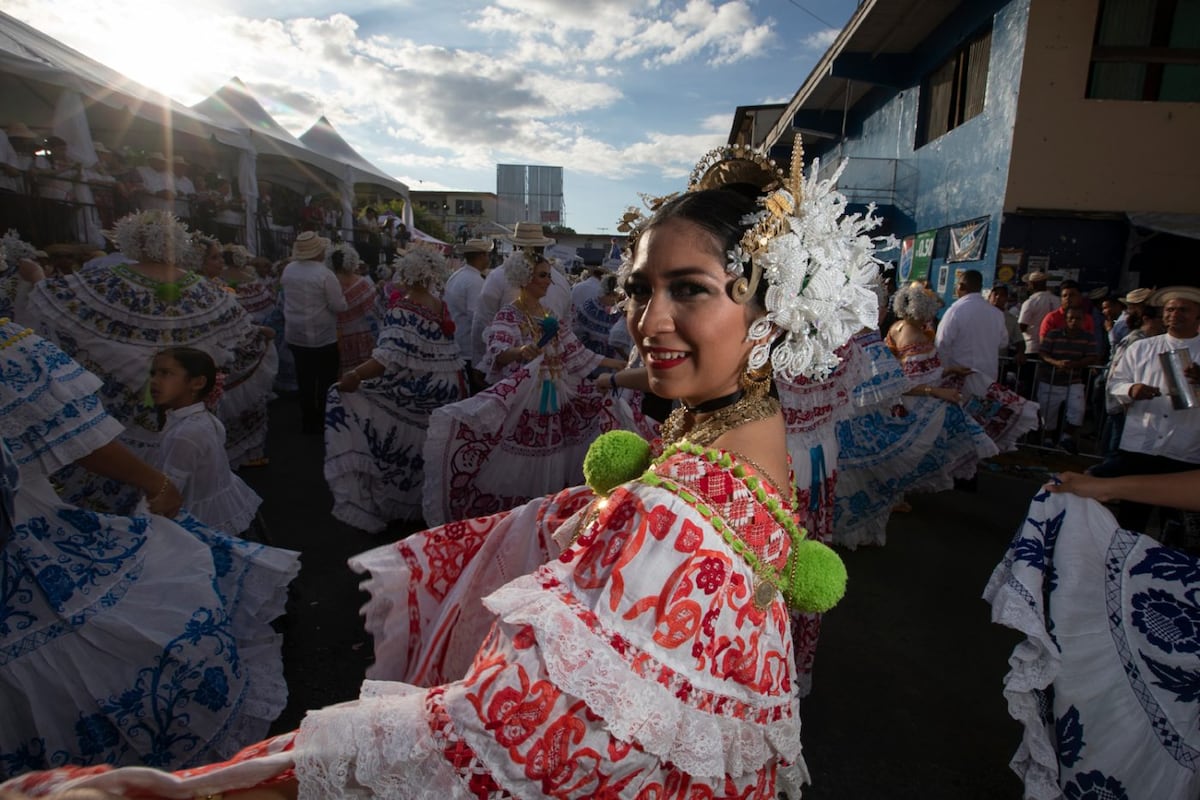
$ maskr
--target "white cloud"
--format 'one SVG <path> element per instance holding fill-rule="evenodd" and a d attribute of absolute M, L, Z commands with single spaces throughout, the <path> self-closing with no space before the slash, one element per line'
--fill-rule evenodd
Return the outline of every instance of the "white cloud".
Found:
<path fill-rule="evenodd" d="M 823 51 L 828 49 L 834 42 L 841 32 L 842 28 L 829 28 L 810 34 L 803 39 L 803 45 L 807 48 Z"/>
<path fill-rule="evenodd" d="M 692 136 L 646 130 L 625 147 L 605 142 L 597 130 L 581 123 L 588 113 L 610 108 L 624 98 L 617 81 L 627 65 L 668 66 L 698 60 L 697 70 L 761 55 L 774 41 L 771 20 L 757 21 L 748 0 L 696 0 L 669 4 L 636 0 L 496 0 L 470 23 L 491 50 L 429 45 L 408 36 L 364 30 L 349 13 L 322 13 L 314 1 L 296 8 L 289 20 L 244 16 L 213 0 L 196 0 L 185 6 L 129 0 L 9 0 L 7 11 L 143 83 L 192 104 L 237 74 L 280 123 L 297 135 L 323 113 L 363 155 L 389 172 L 404 170 L 409 185 L 426 188 L 412 173 L 449 169 L 487 172 L 498 162 L 563 164 L 573 170 L 616 179 L 651 173 L 674 179 L 686 174 L 698 156 L 722 141 L 730 123 L 726 114 L 695 121 Z"/>

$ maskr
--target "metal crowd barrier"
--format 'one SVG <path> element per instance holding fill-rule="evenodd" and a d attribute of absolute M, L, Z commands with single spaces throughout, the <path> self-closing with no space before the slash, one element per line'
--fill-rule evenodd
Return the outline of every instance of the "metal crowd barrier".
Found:
<path fill-rule="evenodd" d="M 1026 357 L 1020 365 L 1014 356 L 1001 356 L 999 360 L 999 382 L 1028 400 L 1039 403 L 1039 413 L 1042 417 L 1042 427 L 1025 435 L 1018 446 L 1025 448 L 1061 451 L 1057 438 L 1062 434 L 1066 416 L 1066 399 L 1058 409 L 1058 419 L 1054 421 L 1045 419 L 1045 410 L 1039 396 L 1039 385 L 1049 385 L 1066 391 L 1066 386 L 1056 384 L 1064 371 L 1043 362 L 1035 356 Z M 1106 431 L 1107 419 L 1105 392 L 1108 364 L 1099 364 L 1068 371 L 1067 381 L 1082 373 L 1084 419 L 1073 438 L 1079 455 L 1103 458 L 1103 435 Z M 1046 397 L 1043 389 L 1042 398 Z"/>

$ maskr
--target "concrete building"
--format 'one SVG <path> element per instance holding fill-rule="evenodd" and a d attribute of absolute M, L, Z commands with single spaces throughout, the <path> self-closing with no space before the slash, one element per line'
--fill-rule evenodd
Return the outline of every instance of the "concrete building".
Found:
<path fill-rule="evenodd" d="M 415 207 L 421 208 L 442 224 L 443 231 L 456 242 L 462 242 L 469 238 L 486 238 L 502 235 L 503 231 L 495 226 L 497 211 L 497 197 L 495 193 L 462 191 L 410 191 L 410 197 Z"/>
<path fill-rule="evenodd" d="M 901 277 L 923 278 L 952 300 L 955 269 L 980 269 L 988 281 L 1010 281 L 1035 268 L 1078 279 L 1087 288 L 1200 282 L 1194 253 L 1200 233 L 1200 79 L 1200 22 L 1186 4 L 1095 0 L 865 0 L 788 104 L 738 108 L 728 141 L 766 147 L 785 164 L 796 132 L 802 134 L 806 163 L 819 156 L 824 175 L 848 158 L 839 186 L 853 204 L 878 203 L 890 231 L 907 242 L 897 259 Z"/>

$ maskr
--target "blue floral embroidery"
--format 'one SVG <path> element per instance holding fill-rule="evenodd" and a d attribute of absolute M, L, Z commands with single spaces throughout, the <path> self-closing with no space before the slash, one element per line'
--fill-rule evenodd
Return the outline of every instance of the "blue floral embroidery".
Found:
<path fill-rule="evenodd" d="M 93 756 L 117 745 L 119 738 L 119 731 L 112 721 L 102 714 L 97 713 L 82 717 L 76 724 L 75 729 L 80 753 L 86 756 Z"/>
<path fill-rule="evenodd" d="M 1120 781 L 1112 777 L 1093 770 L 1086 773 L 1077 774 L 1064 788 L 1063 793 L 1068 800 L 1129 800 L 1127 793 Z"/>
<path fill-rule="evenodd" d="M 229 684 L 224 670 L 218 667 L 211 667 L 204 670 L 203 678 L 194 695 L 195 700 L 213 711 L 217 711 L 228 705 Z"/>
<path fill-rule="evenodd" d="M 1200 700 L 1200 668 L 1194 666 L 1190 669 L 1164 664 L 1154 660 L 1144 653 L 1140 653 L 1149 670 L 1158 678 L 1152 683 L 1177 696 L 1179 703 L 1194 703 Z"/>
<path fill-rule="evenodd" d="M 1148 592 L 1135 594 L 1132 598 L 1132 624 L 1143 633 L 1151 644 L 1166 652 L 1193 653 L 1200 651 L 1200 608 L 1193 604 L 1183 601 L 1164 590 L 1151 588 Z"/>
<path fill-rule="evenodd" d="M 37 581 L 51 605 L 57 610 L 61 610 L 66 602 L 71 598 L 75 591 L 75 584 L 68 572 L 61 566 L 54 564 L 46 567 L 37 574 Z"/>
<path fill-rule="evenodd" d="M 1159 580 L 1190 584 L 1200 582 L 1200 563 L 1193 557 L 1182 551 L 1160 547 L 1151 547 L 1146 550 L 1145 556 L 1139 564 L 1130 570 L 1131 575 L 1139 575 L 1148 574 Z"/>
<path fill-rule="evenodd" d="M 1085 743 L 1083 727 L 1078 709 L 1071 705 L 1065 714 L 1057 720 L 1055 727 L 1058 746 L 1058 754 L 1060 763 L 1067 767 L 1073 766 L 1080 760 Z"/>

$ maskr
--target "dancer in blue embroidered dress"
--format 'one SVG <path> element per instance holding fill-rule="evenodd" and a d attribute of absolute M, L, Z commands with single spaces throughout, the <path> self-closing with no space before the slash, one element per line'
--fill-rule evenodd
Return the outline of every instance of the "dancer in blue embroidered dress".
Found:
<path fill-rule="evenodd" d="M 122 426 L 106 413 L 96 393 L 102 382 L 48 341 L 15 324 L 0 319 L 0 437 L 20 472 L 15 478 L 7 462 L 3 479 L 6 497 L 19 483 L 9 518 L 13 527 L 0 553 L 0 778 L 61 765 L 139 765 L 184 768 L 227 756 L 263 736 L 286 702 L 279 637 L 267 623 L 282 612 L 287 585 L 298 570 L 298 553 L 249 544 L 212 530 L 184 513 L 177 522 L 144 513 L 129 517 L 100 514 L 64 504 L 47 477 L 71 461 L 149 493 L 152 513 L 175 514 L 181 495 L 164 475 L 131 455 L 116 439 Z"/>
<path fill-rule="evenodd" d="M 998 454 L 997 448 L 985 432 L 958 404 L 961 399 L 957 390 L 936 385 L 940 372 L 929 372 L 922 381 L 910 379 L 876 330 L 859 333 L 855 338 L 870 359 L 871 376 L 855 388 L 853 402 L 859 413 L 836 424 L 839 446 L 834 543 L 852 549 L 860 545 L 884 545 L 889 514 L 907 493 L 934 492 L 952 489 L 954 480 L 973 477 L 979 460 Z M 903 318 L 915 316 L 909 307 L 923 303 L 936 310 L 935 299 L 925 294 L 922 288 L 904 287 L 896 294 L 896 313 Z M 886 296 L 880 306 L 880 319 L 886 313 Z"/>
<path fill-rule="evenodd" d="M 1200 694 L 1200 559 L 1193 553 L 1163 545 L 1151 537 L 1122 529 L 1109 511 L 1093 500 L 1136 499 L 1200 512 L 1200 475 L 1200 471 L 1106 479 L 1066 473 L 1060 485 L 1048 485 L 1033 498 L 1025 521 L 987 585 L 983 597 L 992 605 L 992 619 L 1027 636 L 1014 648 L 1003 690 L 1010 714 L 1024 726 L 1023 739 L 1009 766 L 1024 780 L 1024 797 L 1109 798 L 1116 800 L 1193 800 L 1200 795 Z"/>
<path fill-rule="evenodd" d="M 466 396 L 465 369 L 454 340 L 454 324 L 446 304 L 432 293 L 444 284 L 448 271 L 444 258 L 432 249 L 412 248 L 398 262 L 394 276 L 397 286 L 378 341 L 368 360 L 348 372 L 327 393 L 325 431 L 326 456 L 324 474 L 334 498 L 333 516 L 345 523 L 373 533 L 383 531 L 391 520 L 420 519 L 424 464 L 422 451 L 431 412 Z"/>
<path fill-rule="evenodd" d="M 227 431 L 226 454 L 233 467 L 264 455 L 268 398 L 278 362 L 269 332 L 251 322 L 232 294 L 184 267 L 192 244 L 186 227 L 167 212 L 143 212 L 120 219 L 112 235 L 123 253 L 138 263 L 87 268 L 73 274 L 41 280 L 32 290 L 26 322 L 105 381 L 100 393 L 107 411 L 125 426 L 121 441 L 144 459 L 158 442 L 158 419 L 146 397 L 146 364 L 164 346 L 186 345 L 207 351 L 228 377 L 225 394 L 218 413 Z M 129 513 L 137 499 L 118 483 L 87 480 L 77 469 L 56 478 L 65 486 L 64 498 L 98 510 Z"/>

